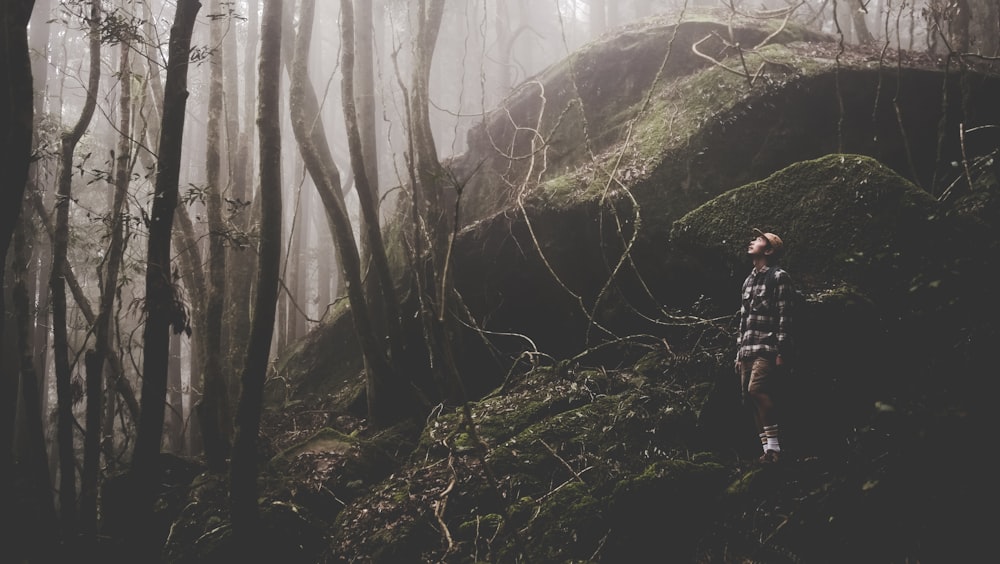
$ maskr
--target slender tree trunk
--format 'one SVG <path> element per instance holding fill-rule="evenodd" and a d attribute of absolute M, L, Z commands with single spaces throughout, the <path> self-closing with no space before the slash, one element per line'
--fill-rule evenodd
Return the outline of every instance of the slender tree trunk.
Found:
<path fill-rule="evenodd" d="M 97 533 L 97 507 L 100 448 L 103 441 L 109 460 L 113 458 L 112 437 L 106 437 L 102 442 L 102 399 L 104 384 L 104 366 L 108 355 L 112 354 L 111 339 L 114 322 L 114 306 L 125 243 L 122 216 L 131 174 L 131 141 L 129 137 L 131 126 L 131 69 L 130 56 L 131 44 L 127 38 L 122 38 L 119 71 L 120 102 L 119 107 L 119 137 L 117 149 L 114 191 L 110 213 L 110 243 L 106 256 L 106 266 L 102 283 L 99 312 L 97 317 L 95 348 L 86 354 L 87 383 L 86 428 L 80 502 L 82 533 L 93 541 Z"/>
<path fill-rule="evenodd" d="M 69 233 L 68 225 L 72 183 L 74 150 L 88 127 L 95 110 L 100 76 L 100 2 L 92 0 L 90 14 L 90 66 L 86 101 L 80 117 L 73 129 L 63 134 L 61 141 L 61 158 L 56 207 L 56 218 L 52 267 L 50 281 L 52 301 L 53 339 L 57 386 L 58 417 L 57 428 L 60 468 L 59 497 L 60 519 L 63 537 L 68 540 L 75 538 L 78 525 L 76 490 L 76 465 L 73 441 L 74 416 L 72 410 L 72 398 L 67 319 L 66 287 L 64 270 L 67 260 Z"/>
<path fill-rule="evenodd" d="M 133 498 L 137 506 L 135 524 L 138 528 L 130 539 L 144 553 L 157 545 L 160 532 L 155 530 L 152 515 L 159 474 L 159 458 L 163 429 L 170 329 L 178 332 L 185 329 L 187 321 L 178 301 L 170 264 L 171 231 L 177 203 L 187 86 L 191 37 L 196 15 L 202 5 L 196 0 L 179 0 L 170 36 L 168 61 L 155 187 L 155 196 L 150 216 L 146 274 L 143 379 L 141 399 L 141 413 L 132 461 L 132 470 L 136 493 Z"/>
<path fill-rule="evenodd" d="M 321 251 L 317 256 L 317 272 L 318 286 L 317 290 L 318 318 L 323 319 L 328 311 L 329 307 L 332 302 L 332 288 L 337 285 L 336 272 L 332 265 L 333 257 L 331 253 Z M 330 249 L 328 242 L 332 243 L 323 221 L 322 211 L 316 206 L 310 206 L 308 215 L 318 240 L 317 247 L 323 249 Z"/>
<path fill-rule="evenodd" d="M 300 205 L 300 209 L 296 213 L 298 217 L 294 242 L 288 247 L 292 250 L 291 265 L 292 263 L 291 275 L 287 281 L 290 292 L 294 299 L 289 310 L 289 316 L 290 320 L 289 329 L 290 340 L 295 341 L 304 336 L 306 332 L 306 316 L 304 312 L 307 312 L 308 276 L 307 271 L 309 251 L 309 232 L 308 225 L 305 219 L 305 207 Z"/>
<path fill-rule="evenodd" d="M 125 370 L 116 354 L 110 356 L 114 390 L 121 396 L 133 421 L 139 421 L 139 405 L 128 379 L 124 377 Z M 63 268 L 63 278 L 71 293 L 77 306 L 89 325 L 95 325 L 97 321 L 97 316 L 74 273 L 72 268 L 68 261 L 64 261 Z M 36 193 L 30 196 L 32 206 L 50 238 L 55 246 L 55 228 L 50 221 L 40 195 Z"/>
<path fill-rule="evenodd" d="M 958 53 L 968 53 L 970 50 L 970 25 L 972 17 L 971 8 L 968 0 L 954 0 L 953 15 L 949 24 L 949 30 L 952 41 L 951 49 Z"/>
<path fill-rule="evenodd" d="M 202 434 L 205 441 L 205 453 L 210 471 L 224 473 L 230 448 L 230 426 L 232 417 L 228 402 L 228 389 L 224 378 L 222 358 L 223 353 L 222 342 L 226 270 L 225 227 L 222 212 L 221 144 L 224 106 L 222 50 L 216 48 L 210 58 L 209 102 L 206 152 L 207 192 L 206 199 L 209 230 L 209 280 L 205 314 L 205 362 L 203 372 L 205 386 L 203 397 L 197 408 Z M 222 18 L 214 18 L 211 23 L 211 45 L 220 46 L 223 40 Z M 210 11 L 215 14 L 220 13 L 220 0 L 212 0 Z"/>
<path fill-rule="evenodd" d="M 621 24 L 619 10 L 619 2 L 613 0 L 606 3 L 606 28 L 614 28 Z"/>
<path fill-rule="evenodd" d="M 265 2 L 261 34 L 262 38 L 259 68 L 258 122 L 260 145 L 261 227 L 256 297 L 254 301 L 253 318 L 242 378 L 242 390 L 237 412 L 235 437 L 231 470 L 231 518 L 238 546 L 244 549 L 244 555 L 254 554 L 259 523 L 256 487 L 257 471 L 257 443 L 262 405 L 264 384 L 275 318 L 281 250 L 282 201 L 281 196 L 281 149 L 279 91 L 281 58 L 282 0 Z"/>
<path fill-rule="evenodd" d="M 191 349 L 189 405 L 198 406 L 201 402 L 203 390 L 206 343 L 206 323 L 207 281 L 201 266 L 203 264 L 195 230 L 186 205 L 179 205 L 176 210 L 175 220 L 176 228 L 173 233 L 173 240 L 180 262 L 180 273 L 191 304 L 190 322 L 192 330 L 189 340 Z M 195 423 L 189 426 L 191 453 L 199 454 L 203 453 L 201 426 L 195 411 Z"/>
<path fill-rule="evenodd" d="M 372 209 L 378 209 L 379 184 L 376 144 L 373 36 L 372 35 L 372 0 L 353 0 L 353 8 L 348 7 L 352 14 L 356 14 L 356 25 L 351 25 L 354 40 L 350 41 L 343 35 L 344 25 L 343 16 L 341 23 L 343 46 L 351 50 L 354 63 L 350 70 L 355 94 L 351 100 L 356 109 L 362 157 L 365 167 L 365 175 L 372 200 L 369 204 Z M 378 280 L 377 276 L 367 276 L 366 281 L 366 295 L 373 300 L 379 293 Z M 362 236 L 361 241 L 361 254 L 362 262 L 366 267 L 370 264 L 372 251 L 367 237 Z M 366 224 L 369 220 L 366 214 L 362 214 L 360 224 L 360 232 L 365 234 L 369 228 Z M 359 198 L 370 197 L 358 191 Z M 381 305 L 373 304 L 375 311 L 379 311 Z M 346 13 L 342 1 L 341 13 Z M 342 80 L 342 91 L 344 91 L 343 85 L 346 81 Z"/>
<path fill-rule="evenodd" d="M 185 453 L 185 443 L 183 434 L 185 417 L 183 402 L 182 359 L 182 349 L 181 338 L 179 334 L 173 333 L 170 339 L 170 357 L 168 371 L 168 393 L 167 400 L 169 412 L 166 423 L 166 433 L 171 452 L 179 455 Z"/>
<path fill-rule="evenodd" d="M 49 471 L 44 424 L 39 391 L 39 384 L 33 361 L 32 330 L 32 316 L 26 279 L 28 272 L 27 237 L 23 228 L 14 234 L 14 256 L 12 261 L 14 278 L 13 301 L 16 317 L 21 379 L 20 387 L 26 435 L 24 458 L 25 474 L 32 491 L 29 497 L 33 500 L 34 513 L 22 517 L 27 518 L 30 537 L 19 539 L 17 544 L 23 544 L 28 561 L 49 561 L 57 539 L 55 533 L 58 529 L 58 520 L 51 491 L 51 477 Z"/>
<path fill-rule="evenodd" d="M 49 326 L 47 318 L 49 296 L 48 287 L 51 246 L 36 244 L 34 248 L 36 257 L 37 273 L 33 278 L 31 298 L 37 294 L 37 305 L 33 313 L 33 328 L 34 370 L 37 377 L 42 401 L 40 408 L 45 414 L 47 403 L 47 394 L 41 394 L 46 388 L 47 359 Z M 31 16 L 31 24 L 30 47 L 34 113 L 37 118 L 45 111 L 45 98 L 48 64 L 49 42 L 52 27 L 46 23 L 49 13 L 51 0 L 37 0 Z M 41 178 L 43 171 L 38 160 L 31 165 L 31 176 L 27 190 L 34 193 L 40 190 L 48 178 Z M 26 210 L 32 210 L 29 202 Z M 28 301 L 34 303 L 33 298 Z"/>
<path fill-rule="evenodd" d="M 252 101 L 254 90 L 254 65 L 249 63 L 255 59 L 257 14 L 255 2 L 250 2 L 249 11 L 246 64 L 241 68 L 238 61 L 236 18 L 228 18 L 229 27 L 224 40 L 224 68 L 226 100 L 227 137 L 230 177 L 230 201 L 234 202 L 229 220 L 234 235 L 227 248 L 226 272 L 225 341 L 225 371 L 229 406 L 235 406 L 239 392 L 239 378 L 242 371 L 242 356 L 249 334 L 249 310 L 251 281 L 255 270 L 254 253 L 245 234 L 249 228 L 249 201 L 252 196 L 251 178 L 253 169 L 250 148 L 252 143 L 253 125 Z M 244 94 L 250 98 L 243 104 L 252 111 L 241 113 L 239 81 L 242 72 L 246 83 Z"/>
<path fill-rule="evenodd" d="M 444 10 L 444 0 L 421 0 L 419 12 L 412 82 L 408 103 L 411 152 L 415 157 L 411 174 L 411 203 L 413 223 L 413 238 L 418 290 L 421 295 L 421 315 L 433 360 L 432 364 L 441 394 L 453 401 L 464 401 L 464 390 L 451 353 L 456 333 L 451 326 L 454 322 L 447 312 L 453 289 L 452 275 L 448 266 L 450 243 L 454 234 L 455 216 L 446 209 L 444 186 L 448 177 L 438 158 L 429 117 L 429 84 L 431 64 Z M 431 247 L 424 249 L 423 240 L 428 240 Z"/>
<path fill-rule="evenodd" d="M 865 18 L 865 13 L 862 9 L 862 0 L 852 0 L 849 6 L 851 15 L 851 19 L 855 37 L 859 45 L 870 45 L 874 43 L 875 39 L 868 28 L 867 22 Z"/>
<path fill-rule="evenodd" d="M 378 200 L 377 189 L 370 184 L 368 176 L 370 169 L 366 162 L 355 103 L 354 86 L 354 49 L 355 39 L 352 0 L 341 0 L 342 62 L 342 97 L 350 156 L 363 218 L 363 235 L 368 247 L 377 284 L 370 284 L 375 293 L 368 295 L 376 318 L 382 322 L 376 325 L 384 328 L 392 365 L 391 380 L 371 380 L 368 389 L 369 413 L 375 422 L 387 423 L 408 413 L 406 403 L 409 387 L 399 379 L 398 363 L 403 359 L 403 338 L 399 304 L 382 236 L 377 205 Z"/>
<path fill-rule="evenodd" d="M 202 386 L 201 379 L 203 363 L 202 352 L 204 348 L 204 312 L 207 293 L 200 252 L 187 206 L 177 206 L 175 218 L 177 224 L 172 235 L 181 263 L 181 276 L 191 304 L 190 368 L 189 405 L 195 405 L 200 401 Z M 152 103 L 151 117 L 146 130 L 146 141 L 152 151 L 157 152 L 161 136 L 160 126 L 164 102 L 164 93 L 159 71 L 159 50 L 153 41 L 146 44 L 148 100 Z M 187 426 L 189 437 L 188 452 L 195 453 L 203 452 L 198 423 Z M 144 2 L 147 36 L 154 36 L 152 5 Z M 141 154 L 148 170 L 155 168 L 155 155 L 143 150 Z"/>
<path fill-rule="evenodd" d="M 341 189 L 339 172 L 333 160 L 318 118 L 318 103 L 307 73 L 315 0 L 304 0 L 300 17 L 300 28 L 297 39 L 292 74 L 290 100 L 293 130 L 308 171 L 316 186 L 328 215 L 328 220 L 333 230 L 336 249 L 347 283 L 347 291 L 356 332 L 365 358 L 368 381 L 392 382 L 391 367 L 373 327 L 371 313 L 364 295 L 360 257 Z"/>

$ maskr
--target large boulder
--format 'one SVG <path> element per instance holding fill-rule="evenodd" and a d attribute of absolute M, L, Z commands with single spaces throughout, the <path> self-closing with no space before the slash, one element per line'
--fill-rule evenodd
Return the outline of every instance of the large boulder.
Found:
<path fill-rule="evenodd" d="M 784 227 L 794 244 L 788 258 L 803 284 L 848 288 L 913 265 L 897 264 L 896 248 L 918 246 L 920 240 L 893 230 L 912 231 L 915 215 L 937 197 L 962 191 L 963 167 L 951 163 L 975 163 L 995 149 L 1000 129 L 979 126 L 1000 122 L 1000 79 L 971 71 L 961 76 L 935 67 L 932 61 L 908 55 L 892 66 L 877 52 L 840 51 L 832 38 L 773 22 L 743 20 L 675 22 L 657 17 L 591 44 L 523 84 L 469 136 L 468 151 L 446 163 L 464 189 L 459 204 L 462 227 L 455 241 L 451 262 L 469 329 L 456 343 L 461 368 L 473 395 L 493 388 L 518 358 L 584 358 L 592 364 L 613 363 L 659 339 L 678 311 L 696 307 L 714 313 L 731 305 L 733 279 L 743 277 L 738 255 L 751 226 L 765 226 L 762 208 L 738 208 L 726 216 L 732 231 L 710 248 L 680 252 L 670 238 L 676 220 L 723 193 L 761 180 L 795 163 L 847 152 L 876 159 L 881 167 L 864 164 L 857 174 L 899 174 L 913 190 L 882 194 L 878 178 L 854 178 L 866 200 L 856 202 L 858 213 L 887 210 L 877 233 L 837 227 L 851 216 L 818 213 L 772 227 Z M 290 385 L 289 399 L 329 391 L 330 376 L 357 389 L 357 350 L 346 307 L 278 363 L 277 375 Z M 930 270 L 898 281 L 886 298 L 909 296 L 909 281 L 931 296 L 954 277 L 931 277 Z M 819 238 L 820 233 L 876 241 L 884 248 L 850 260 L 834 236 Z M 815 188 L 836 181 L 822 168 L 796 181 Z M 796 206 L 822 208 L 833 192 L 815 190 L 816 199 L 800 198 Z M 910 211 L 889 222 L 896 203 Z M 958 135 L 960 125 L 967 133 L 963 152 Z M 928 250 L 943 239 L 930 238 Z"/>
<path fill-rule="evenodd" d="M 716 302 L 718 316 L 739 310 L 737 290 L 750 268 L 745 252 L 753 226 L 782 235 L 786 252 L 781 262 L 806 298 L 794 317 L 797 347 L 794 390 L 799 399 L 788 406 L 800 420 L 794 426 L 802 443 L 816 445 L 818 436 L 835 441 L 878 401 L 887 401 L 907 391 L 936 389 L 943 395 L 960 395 L 972 400 L 985 362 L 984 348 L 997 343 L 995 334 L 976 330 L 991 325 L 996 303 L 988 276 L 1000 257 L 989 227 L 964 215 L 953 213 L 926 192 L 871 157 L 837 154 L 792 165 L 762 180 L 729 191 L 691 211 L 674 224 L 670 245 L 684 260 L 689 284 Z M 949 369 L 946 380 L 931 369 L 934 363 Z M 932 358 L 917 351 L 935 351 Z"/>

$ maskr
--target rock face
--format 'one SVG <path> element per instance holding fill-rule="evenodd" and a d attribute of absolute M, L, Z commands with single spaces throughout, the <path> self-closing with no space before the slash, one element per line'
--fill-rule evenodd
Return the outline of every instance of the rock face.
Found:
<path fill-rule="evenodd" d="M 453 255 L 456 285 L 476 326 L 460 337 L 461 367 L 475 399 L 467 413 L 439 405 L 421 431 L 393 429 L 402 438 L 359 434 L 352 452 L 309 453 L 320 462 L 282 461 L 286 480 L 311 484 L 290 489 L 328 545 L 313 561 L 552 561 L 639 562 L 654 554 L 676 562 L 875 562 L 971 560 L 983 546 L 978 513 L 989 498 L 984 446 L 992 420 L 982 388 L 1000 337 L 994 314 L 1000 310 L 991 275 L 1000 260 L 997 225 L 1000 79 L 972 71 L 962 76 L 908 60 L 898 64 L 875 53 L 838 52 L 828 38 L 754 23 L 736 25 L 727 47 L 728 26 L 711 22 L 652 22 L 593 45 L 526 83 L 470 137 L 469 152 L 448 164 L 465 186 L 460 204 L 463 224 Z M 781 469 L 754 469 L 747 463 L 759 448 L 737 399 L 732 370 L 737 289 L 750 267 L 743 253 L 754 226 L 780 233 L 788 245 L 783 264 L 808 299 L 798 316 L 799 350 L 787 406 L 787 443 L 794 463 Z M 355 352 L 346 312 L 316 331 L 277 370 L 288 389 L 285 406 L 307 398 L 333 407 L 322 423 L 337 428 L 352 404 L 337 394 L 357 383 L 358 365 L 330 358 L 332 342 Z M 740 58 L 731 45 L 754 45 L 770 37 L 769 44 Z"/>
<path fill-rule="evenodd" d="M 656 18 L 589 46 L 523 84 L 469 136 L 469 151 L 447 164 L 463 187 L 459 208 L 464 226 L 454 246 L 455 282 L 475 328 L 462 337 L 460 364 L 471 369 L 473 389 L 488 390 L 506 374 L 510 360 L 526 353 L 562 358 L 583 355 L 596 364 L 628 354 L 630 344 L 654 342 L 675 311 L 697 305 L 714 316 L 734 309 L 730 290 L 744 269 L 738 254 L 752 227 L 767 223 L 796 242 L 788 258 L 800 282 L 816 289 L 882 277 L 903 245 L 919 250 L 918 236 L 902 235 L 917 219 L 902 216 L 890 222 L 896 203 L 917 214 L 915 202 L 968 190 L 961 163 L 973 166 L 974 176 L 995 178 L 997 165 L 985 162 L 1000 142 L 1000 105 L 1000 79 L 994 74 L 944 72 L 910 56 L 899 64 L 880 53 L 839 52 L 831 38 L 773 22 L 745 21 L 732 25 L 709 21 L 674 22 Z M 700 221 L 717 224 L 713 234 L 696 230 L 702 246 L 677 249 L 685 240 L 673 222 L 721 194 L 762 180 L 790 165 L 834 154 L 869 156 L 883 167 L 861 166 L 875 177 L 823 177 L 823 173 L 853 174 L 820 166 L 787 186 L 768 188 L 770 203 L 747 198 L 727 215 Z M 359 366 L 348 315 L 341 315 L 312 335 L 279 365 L 279 372 L 308 394 L 326 389 L 330 369 L 346 384 Z M 873 211 L 885 217 L 877 234 L 843 228 L 839 223 Z M 887 195 L 881 183 L 890 170 L 911 183 L 917 191 Z M 819 189 L 839 185 L 859 188 L 852 208 L 842 193 Z M 333 342 L 354 361 L 315 362 L 329 357 Z M 861 244 L 881 244 L 881 253 L 855 247 Z M 733 45 L 760 46 L 737 53 Z M 968 132 L 963 151 L 958 129 Z M 826 210 L 836 192 L 839 207 Z M 507 361 L 482 363 L 498 356 Z"/>
<path fill-rule="evenodd" d="M 706 294 L 718 300 L 732 282 L 730 274 L 693 284 L 685 266 L 693 258 L 677 251 L 670 237 L 676 220 L 710 200 L 740 186 L 759 181 L 795 163 L 835 154 L 866 155 L 912 183 L 930 201 L 955 184 L 967 186 L 956 163 L 976 161 L 983 165 L 997 145 L 1000 108 L 988 101 L 1000 95 L 1000 82 L 995 75 L 959 75 L 915 64 L 898 67 L 875 54 L 849 53 L 836 62 L 837 52 L 829 39 L 786 30 L 757 52 L 760 74 L 747 78 L 734 74 L 734 58 L 715 64 L 691 52 L 698 39 L 725 34 L 708 21 L 676 25 L 656 24 L 598 44 L 525 84 L 482 128 L 470 135 L 470 152 L 452 163 L 456 171 L 471 171 L 462 200 L 468 224 L 456 244 L 456 280 L 466 304 L 487 330 L 528 336 L 539 349 L 558 357 L 571 356 L 630 334 L 656 333 L 665 309 L 686 308 Z M 852 233 L 847 245 L 807 235 L 836 233 L 836 225 L 856 213 L 890 209 L 896 202 L 880 192 L 879 178 L 853 179 L 861 189 L 857 208 L 824 215 L 798 213 L 803 207 L 827 205 L 820 189 L 839 180 L 813 174 L 798 180 L 816 188 L 816 199 L 801 198 L 772 228 L 804 234 L 792 257 L 804 283 L 831 279 L 830 251 L 849 255 L 866 234 Z M 744 206 L 717 220 L 729 222 L 725 237 L 697 251 L 727 254 L 740 250 L 751 227 L 768 218 L 767 204 Z M 739 27 L 740 45 L 751 45 L 764 38 L 769 30 Z M 958 127 L 975 130 L 976 147 L 962 156 Z M 507 351 L 524 347 L 524 339 L 500 338 L 497 345 Z M 589 101 L 610 90 L 621 91 L 621 103 L 605 97 L 605 107 Z M 899 234 L 880 241 L 884 248 L 909 243 Z M 736 54 L 716 44 L 712 53 Z M 884 224 L 883 234 L 893 233 L 894 225 Z M 588 73 L 609 73 L 606 81 Z M 743 270 L 731 259 L 727 266 Z M 502 154 L 496 147 L 514 147 Z"/>

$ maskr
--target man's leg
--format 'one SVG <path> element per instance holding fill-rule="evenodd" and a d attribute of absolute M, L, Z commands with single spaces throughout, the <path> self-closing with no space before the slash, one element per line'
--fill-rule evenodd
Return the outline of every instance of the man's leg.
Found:
<path fill-rule="evenodd" d="M 741 381 L 742 404 L 752 416 L 761 442 L 762 452 L 766 454 L 767 448 L 767 439 L 765 434 L 761 417 L 761 412 L 756 400 L 751 393 L 750 389 L 752 374 L 754 363 L 753 359 L 741 361 L 739 365 L 739 374 Z"/>
<path fill-rule="evenodd" d="M 776 366 L 767 358 L 757 358 L 753 360 L 748 386 L 748 391 L 755 407 L 756 420 L 763 435 L 762 440 L 764 454 L 761 458 L 761 462 L 772 462 L 776 461 L 781 450 L 778 414 L 770 389 L 774 382 Z"/>

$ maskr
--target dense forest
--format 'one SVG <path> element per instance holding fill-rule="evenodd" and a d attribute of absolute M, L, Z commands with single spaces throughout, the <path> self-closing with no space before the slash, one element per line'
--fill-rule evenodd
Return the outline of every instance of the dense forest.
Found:
<path fill-rule="evenodd" d="M 494 246 L 460 237 L 475 226 L 514 230 L 496 218 L 524 213 L 526 195 L 570 168 L 608 171 L 606 191 L 615 180 L 646 174 L 601 152 L 634 132 L 621 97 L 641 112 L 656 104 L 654 87 L 663 74 L 702 64 L 733 79 L 707 88 L 753 94 L 789 66 L 764 50 L 792 35 L 835 59 L 842 116 L 851 66 L 862 60 L 890 68 L 912 63 L 996 78 L 1000 53 L 1000 8 L 995 0 L 619 0 L 7 0 L 0 23 L 2 170 L 0 193 L 0 275 L 3 279 L 0 363 L 0 509 L 4 515 L 0 557 L 15 562 L 62 562 L 97 554 L 130 562 L 188 561 L 163 548 L 174 514 L 165 522 L 165 475 L 188 462 L 220 482 L 233 559 L 261 554 L 263 470 L 276 445 L 262 445 L 264 435 L 290 422 L 267 406 L 303 351 L 326 349 L 331 360 L 315 373 L 361 375 L 350 409 L 359 417 L 341 430 L 369 437 L 429 419 L 448 405 L 467 428 L 471 451 L 486 445 L 476 434 L 471 403 L 538 361 L 566 374 L 566 360 L 588 355 L 598 365 L 627 338 L 601 318 L 607 287 L 584 299 L 559 280 L 559 299 L 527 295 L 521 313 L 568 299 L 572 316 L 587 318 L 583 344 L 559 337 L 558 314 L 537 320 L 537 333 L 481 329 L 511 314 L 511 303 L 475 295 L 476 282 L 487 287 Z M 913 162 L 918 133 L 907 136 L 899 94 L 886 85 L 879 99 L 893 102 L 913 180 L 940 202 L 968 195 L 997 177 L 997 146 L 976 144 L 998 124 L 961 123 L 945 144 L 961 156 L 931 155 L 948 163 Z M 682 21 L 720 21 L 718 29 L 681 47 L 678 32 L 662 33 L 661 60 L 646 59 L 611 40 L 654 20 L 679 29 Z M 641 66 L 648 86 L 627 83 L 614 68 L 576 55 L 596 43 L 619 49 L 618 67 Z M 466 333 L 471 326 L 479 339 L 522 343 L 484 346 L 508 357 L 487 376 L 477 370 Z M 522 124 L 523 100 L 539 91 L 553 104 L 536 129 Z M 699 176 L 717 193 L 761 178 L 719 169 Z M 698 310 L 698 289 L 688 292 L 695 309 L 665 316 L 686 331 L 716 319 Z M 369 561 L 358 545 L 345 541 L 328 561 Z M 567 61 L 567 84 L 559 91 L 539 77 Z M 672 126 L 700 119 L 687 107 L 659 119 Z M 515 531 L 516 552 L 481 556 L 496 561 L 528 561 Z M 980 102 L 970 87 L 952 95 L 965 112 Z M 434 506 L 449 547 L 437 560 L 455 556 L 442 505 Z M 851 142 L 852 124 L 836 126 L 837 149 Z M 549 182 L 544 200 L 557 206 L 562 184 Z M 680 196 L 689 209 L 710 197 L 693 191 Z M 548 248 L 555 260 L 573 262 L 577 255 Z M 483 455 L 479 460 L 494 490 L 501 491 Z M 588 105 L 572 101 L 584 90 L 598 92 Z M 380 561 L 425 561 L 399 552 Z M 535 246 L 546 227 L 526 226 Z M 704 150 L 677 167 L 696 169 Z M 578 155 L 566 158 L 567 138 L 576 143 Z M 611 270 L 625 269 L 627 250 Z M 639 221 L 617 235 L 638 233 Z"/>

